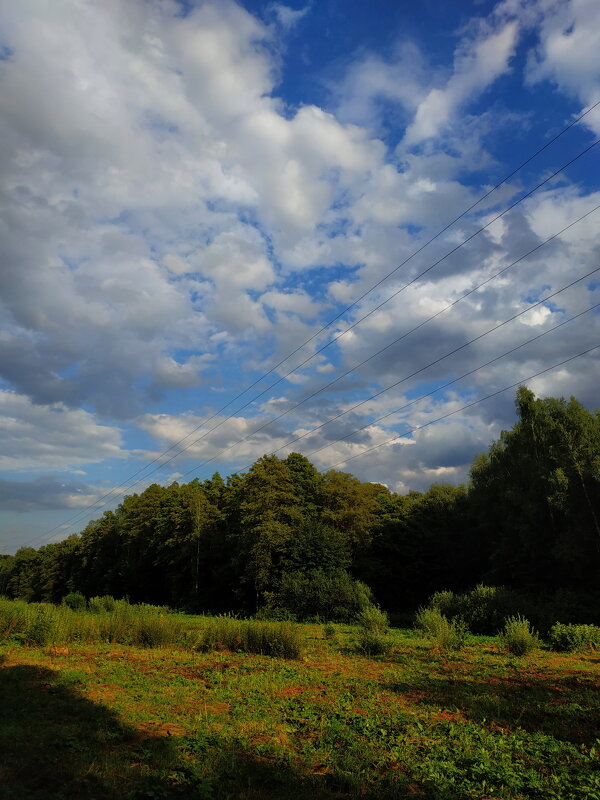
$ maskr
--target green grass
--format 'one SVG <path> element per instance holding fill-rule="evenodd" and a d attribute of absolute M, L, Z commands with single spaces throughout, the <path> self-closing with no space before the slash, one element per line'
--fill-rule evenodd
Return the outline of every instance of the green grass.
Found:
<path fill-rule="evenodd" d="M 302 649 L 302 642 L 299 625 L 289 622 L 281 622 L 257 620 L 240 620 L 225 616 L 205 619 L 196 649 L 202 651 L 229 650 L 233 652 L 241 652 L 272 656 L 287 659 L 296 659 L 300 657 Z"/>
<path fill-rule="evenodd" d="M 181 798 L 228 800 L 379 798 L 438 800 L 598 800 L 600 796 L 600 761 L 594 748 L 600 709 L 600 663 L 595 653 L 557 653 L 541 650 L 520 658 L 506 653 L 495 637 L 472 637 L 460 652 L 432 651 L 430 640 L 417 631 L 391 630 L 389 653 L 375 657 L 356 653 L 357 627 L 337 624 L 334 639 L 325 637 L 322 625 L 301 625 L 304 655 L 296 660 L 229 650 L 198 652 L 181 648 L 143 648 L 110 643 L 28 646 L 6 638 L 0 646 L 0 797 L 4 800 L 139 800 Z M 182 618 L 197 635 L 207 628 L 206 618 Z"/>

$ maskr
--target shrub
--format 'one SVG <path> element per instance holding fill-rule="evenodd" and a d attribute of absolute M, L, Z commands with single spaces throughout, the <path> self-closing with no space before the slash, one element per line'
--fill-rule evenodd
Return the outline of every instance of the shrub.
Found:
<path fill-rule="evenodd" d="M 334 639 L 336 632 L 336 628 L 331 622 L 323 626 L 323 634 L 326 639 Z"/>
<path fill-rule="evenodd" d="M 357 649 L 361 652 L 370 655 L 386 655 L 390 650 L 391 644 L 389 636 L 389 619 L 387 613 L 383 611 L 377 606 L 370 604 L 361 610 L 356 616 L 356 622 L 359 627 Z"/>
<path fill-rule="evenodd" d="M 88 608 L 90 612 L 95 614 L 105 612 L 110 612 L 114 611 L 116 602 L 114 598 L 108 594 L 104 596 L 96 596 L 89 599 L 88 604 Z"/>
<path fill-rule="evenodd" d="M 239 620 L 225 615 L 208 620 L 196 648 L 205 651 L 226 649 L 234 652 L 238 651 L 291 659 L 301 657 L 301 638 L 298 626 L 291 622 L 282 622 L 251 620 Z"/>
<path fill-rule="evenodd" d="M 53 642 L 53 629 L 56 627 L 55 622 L 55 611 L 53 607 L 45 604 L 36 604 L 31 607 L 27 619 L 24 632 L 25 636 L 24 641 L 27 644 L 42 646 Z"/>
<path fill-rule="evenodd" d="M 269 606 L 286 609 L 299 620 L 306 620 L 310 618 L 328 621 L 348 622 L 363 608 L 372 602 L 370 589 L 362 582 L 354 579 L 344 570 L 340 569 L 327 571 L 320 569 L 313 569 L 304 571 L 287 572 L 283 574 L 276 590 L 273 594 Z"/>
<path fill-rule="evenodd" d="M 551 646 L 554 650 L 571 652 L 578 651 L 600 649 L 600 627 L 593 625 L 581 625 L 556 623 L 549 631 L 549 641 Z"/>
<path fill-rule="evenodd" d="M 360 652 L 369 655 L 386 655 L 390 652 L 391 644 L 389 636 L 379 631 L 375 630 L 361 629 L 359 633 L 357 648 Z"/>
<path fill-rule="evenodd" d="M 474 634 L 493 634 L 502 626 L 507 618 L 523 609 L 523 599 L 512 590 L 501 587 L 496 587 L 480 584 L 464 594 L 455 594 L 450 591 L 436 592 L 429 601 L 429 607 L 437 610 L 449 620 L 461 619 Z"/>
<path fill-rule="evenodd" d="M 76 641 L 133 644 L 146 647 L 155 647 L 184 641 L 184 620 L 173 614 L 164 614 L 160 607 L 145 605 L 131 605 L 125 601 L 114 601 L 111 597 L 113 610 L 109 612 L 88 613 L 74 611 L 65 603 L 58 607 L 46 603 L 30 604 L 20 601 L 0 600 L 0 637 L 18 637 L 23 643 L 32 645 L 63 644 Z"/>
<path fill-rule="evenodd" d="M 540 647 L 540 641 L 538 635 L 532 628 L 529 621 L 523 617 L 518 616 L 508 618 L 503 629 L 499 635 L 508 652 L 514 655 L 522 656 L 527 654 Z"/>
<path fill-rule="evenodd" d="M 480 585 L 459 595 L 449 591 L 436 592 L 429 601 L 428 607 L 436 609 L 450 620 L 460 618 L 464 620 L 472 632 L 478 634 L 493 634 L 502 628 L 508 618 L 521 615 L 530 620 L 546 636 L 556 619 L 564 623 L 587 623 L 600 624 L 600 595 L 596 593 L 579 593 L 564 589 L 550 592 L 539 592 L 534 595 L 503 587 Z"/>
<path fill-rule="evenodd" d="M 365 630 L 374 632 L 387 633 L 389 630 L 389 619 L 387 613 L 374 605 L 368 605 L 356 615 L 356 623 Z"/>
<path fill-rule="evenodd" d="M 278 607 L 270 607 L 266 606 L 259 609 L 254 616 L 255 620 L 282 621 L 287 621 L 296 622 L 297 620 L 296 615 L 286 608 Z"/>
<path fill-rule="evenodd" d="M 423 608 L 417 612 L 415 619 L 415 627 L 423 631 L 435 647 L 442 651 L 453 651 L 462 649 L 468 641 L 469 631 L 465 621 L 458 619 L 450 620 L 437 609 Z"/>
<path fill-rule="evenodd" d="M 28 605 L 25 601 L 2 598 L 0 601 L 0 637 L 5 638 L 13 635 L 22 634 L 24 631 L 27 619 Z"/>
<path fill-rule="evenodd" d="M 63 597 L 62 604 L 73 610 L 78 611 L 84 611 L 87 607 L 87 602 L 85 597 L 82 593 L 78 592 L 72 592 Z"/>

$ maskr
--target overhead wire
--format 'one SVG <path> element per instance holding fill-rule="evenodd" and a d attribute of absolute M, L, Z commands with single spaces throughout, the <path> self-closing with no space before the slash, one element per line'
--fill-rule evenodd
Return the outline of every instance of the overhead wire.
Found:
<path fill-rule="evenodd" d="M 304 454 L 307 458 L 325 450 L 386 419 L 403 411 L 457 383 L 524 347 L 554 332 L 560 328 L 593 311 L 600 309 L 600 303 L 596 303 L 568 319 L 529 339 L 482 364 L 443 384 L 430 391 L 415 398 L 402 406 L 371 420 L 364 425 L 338 438 Z M 311 435 L 317 429 L 312 429 L 268 454 L 273 455 L 287 448 L 298 441 Z M 247 465 L 238 469 L 242 473 L 252 465 Z"/>
<path fill-rule="evenodd" d="M 121 489 L 128 488 L 126 484 L 156 463 L 155 468 L 135 482 L 132 486 L 146 479 L 151 474 L 172 461 L 254 402 L 307 363 L 353 329 L 401 292 L 413 284 L 439 264 L 523 201 L 596 146 L 600 140 L 596 140 L 548 176 L 541 182 L 423 271 L 346 329 L 341 332 L 295 367 L 216 425 L 165 461 L 160 461 L 163 457 L 184 442 L 238 399 L 246 393 L 329 327 L 431 243 L 466 215 L 548 147 L 599 105 L 599 100 L 574 120 L 509 174 L 397 266 L 305 341 L 252 384 L 217 411 L 207 420 L 203 421 L 184 437 L 172 445 L 115 487 L 64 523 L 54 527 L 40 538 L 44 538 L 60 528 L 70 527 L 73 522 L 89 511 L 101 507 L 100 503 L 119 493 Z"/>
<path fill-rule="evenodd" d="M 375 399 L 390 390 L 397 387 L 403 383 L 453 355 L 501 328 L 518 318 L 525 315 L 535 308 L 546 303 L 551 299 L 600 271 L 600 266 L 583 275 L 549 295 L 537 301 L 521 311 L 457 347 L 400 379 L 355 404 L 305 433 L 291 440 L 273 453 L 291 445 L 331 423 L 352 412 Z M 190 473 L 196 470 L 196 466 Z M 237 443 L 231 446 L 235 447 Z"/>
<path fill-rule="evenodd" d="M 328 469 L 333 469 L 368 453 L 390 444 L 399 439 L 409 434 L 427 427 L 468 409 L 502 393 L 524 384 L 559 367 L 571 362 L 600 348 L 600 343 L 590 348 L 561 361 L 556 363 L 551 366 L 493 392 L 485 396 L 427 422 L 407 429 L 387 440 L 365 450 L 357 454 L 347 457 L 329 466 Z"/>
<path fill-rule="evenodd" d="M 215 455 L 195 466 L 179 477 L 185 477 L 212 462 L 229 450 L 247 441 L 255 435 L 289 414 L 305 403 L 330 387 L 349 374 L 375 358 L 383 352 L 443 313 L 452 308 L 458 303 L 538 250 L 545 245 L 565 232 L 600 208 L 600 204 L 589 211 L 517 259 L 462 295 L 456 300 L 406 332 L 368 358 L 355 365 L 345 373 L 312 393 L 278 415 L 265 422 L 248 434 L 227 447 L 222 449 Z M 372 396 L 327 422 L 332 421 L 376 397 L 442 360 L 453 354 L 549 300 L 556 295 L 587 278 L 598 271 L 600 267 L 589 272 L 551 294 L 531 305 L 517 314 L 451 351 L 447 354 Z M 204 437 L 199 437 L 191 446 Z"/>
<path fill-rule="evenodd" d="M 369 357 L 358 364 L 356 364 L 345 373 L 331 381 L 301 400 L 293 406 L 287 409 L 279 415 L 271 419 L 252 431 L 244 437 L 226 448 L 224 448 L 216 455 L 196 465 L 190 470 L 179 477 L 185 477 L 205 465 L 215 460 L 218 456 L 249 439 L 273 423 L 277 421 L 320 393 L 330 387 L 349 374 L 378 356 L 397 343 L 456 305 L 463 300 L 531 255 L 588 217 L 600 208 L 600 205 L 597 205 L 542 242 L 537 245 L 506 266 L 463 294 L 458 298 L 422 322 L 407 331 L 387 345 Z M 93 508 L 101 508 L 101 499 L 79 512 L 70 520 L 71 524 L 78 519 L 83 519 L 87 512 Z M 199 441 L 205 438 L 207 433 L 195 440 L 182 450 L 170 457 L 167 461 L 159 466 L 163 466 L 176 458 Z M 61 528 L 68 523 L 63 523 L 63 525 L 58 526 L 36 538 L 35 542 L 41 540 L 49 536 L 60 527 Z M 536 305 L 548 301 L 554 294 L 539 301 Z M 149 476 L 145 476 L 134 483 L 131 488 Z M 555 292 L 565 291 L 571 284 Z M 361 401 L 356 407 L 364 403 L 373 398 L 369 398 L 365 401 Z M 398 382 L 400 383 L 415 375 L 411 375 Z M 500 324 L 500 327 L 513 319 L 513 318 Z M 468 345 L 470 342 L 456 349 L 459 350 Z M 532 308 L 530 307 L 519 313 L 524 313 Z M 582 278 L 578 278 L 576 282 L 588 277 L 587 275 Z M 447 357 L 453 354 L 454 351 L 444 356 Z M 381 391 L 386 391 L 394 387 L 390 387 Z M 214 428 L 207 432 L 209 433 L 213 432 Z M 431 364 L 423 368 L 424 369 L 428 368 Z M 487 335 L 489 331 L 481 335 Z"/>
<path fill-rule="evenodd" d="M 484 280 L 465 292 L 459 297 L 420 323 L 402 334 L 390 343 L 359 363 L 354 365 L 347 371 L 310 394 L 277 416 L 267 421 L 231 445 L 221 450 L 216 455 L 199 463 L 179 477 L 184 477 L 196 471 L 201 467 L 216 460 L 218 456 L 249 439 L 272 424 L 298 408 L 306 402 L 332 386 L 351 373 L 358 369 L 430 322 L 455 306 L 460 302 L 503 274 L 531 255 L 562 235 L 594 213 L 600 208 L 599 204 L 565 226 L 560 230 Z M 370 397 L 322 424 L 321 427 L 337 419 L 374 398 Z M 546 302 L 552 297 L 572 285 L 572 283 L 521 312 L 517 316 L 527 312 L 536 305 Z M 72 521 L 82 519 L 90 509 L 89 506 L 73 516 Z M 52 534 L 57 529 L 55 528 L 35 539 L 38 541 Z M 184 452 L 205 437 L 199 437 L 180 452 Z M 180 453 L 177 453 L 161 466 L 175 459 Z M 91 505 L 98 508 L 102 498 Z M 496 326 L 500 327 L 513 319 L 514 317 Z M 586 275 L 578 279 L 574 282 L 579 282 L 590 275 Z M 146 478 L 142 478 L 133 484 L 132 488 Z M 472 342 L 469 342 L 457 349 L 462 349 Z M 429 363 L 423 370 L 433 365 Z M 386 391 L 394 387 L 389 387 L 382 391 Z M 492 331 L 487 331 L 483 336 Z M 411 375 L 401 381 L 408 379 Z M 444 357 L 450 356 L 453 352 Z"/>

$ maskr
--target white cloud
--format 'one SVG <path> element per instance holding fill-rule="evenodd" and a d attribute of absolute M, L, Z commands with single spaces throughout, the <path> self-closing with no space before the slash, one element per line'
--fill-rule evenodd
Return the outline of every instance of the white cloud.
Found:
<path fill-rule="evenodd" d="M 113 419 L 132 419 L 164 447 L 205 421 L 206 397 L 184 392 L 203 384 L 225 391 L 226 369 L 265 370 L 315 333 L 314 321 L 335 301 L 348 305 L 474 200 L 482 188 L 464 174 L 495 165 L 484 144 L 502 122 L 500 112 L 465 113 L 487 88 L 510 70 L 521 27 L 537 31 L 540 39 L 527 67 L 530 82 L 549 80 L 586 103 L 597 86 L 593 9 L 589 2 L 504 2 L 486 22 L 473 22 L 456 49 L 452 66 L 433 69 L 415 43 L 403 40 L 387 58 L 363 51 L 332 90 L 330 110 L 311 105 L 289 107 L 276 96 L 283 52 L 276 37 L 308 10 L 274 5 L 280 25 L 265 25 L 235 2 L 202 2 L 182 17 L 177 3 L 118 0 L 109 4 L 59 0 L 49 5 L 6 4 L 2 11 L 10 57 L 1 61 L 0 140 L 2 261 L 0 265 L 0 377 L 16 391 L 1 393 L 5 407 L 5 467 L 62 468 L 124 455 Z M 190 450 L 190 458 L 212 457 L 289 405 L 329 382 L 339 365 L 348 370 L 591 207 L 599 198 L 564 182 L 534 198 L 430 272 L 427 279 L 393 299 L 277 390 L 286 400 L 265 398 L 258 417 L 236 415 Z M 247 462 L 352 405 L 356 397 L 407 375 L 526 306 L 528 296 L 555 289 L 598 262 L 597 224 L 592 217 L 565 238 L 441 316 L 229 454 Z M 360 437 L 333 450 L 341 458 L 389 437 L 395 426 L 419 421 L 460 404 L 458 393 L 374 423 L 376 414 L 402 406 L 423 381 L 445 381 L 587 306 L 598 291 L 580 286 L 550 306 L 482 341 L 306 439 L 318 445 L 367 423 Z M 511 400 L 444 428 L 437 451 L 433 430 L 350 463 L 366 478 L 414 487 L 437 475 L 459 479 L 473 450 L 488 442 L 500 419 L 510 420 Z M 486 369 L 462 388 L 475 392 L 505 385 L 581 348 L 598 333 L 598 316 L 587 325 L 561 329 L 561 335 Z M 488 211 L 482 208 L 395 275 L 348 314 L 345 328 L 478 228 Z M 584 401 L 594 399 L 594 359 L 565 370 Z M 281 375 L 327 341 L 322 334 L 277 371 Z M 540 383 L 547 392 L 567 386 L 567 378 L 547 376 Z M 194 414 L 160 413 L 177 391 L 176 409 L 195 408 Z M 461 451 L 459 429 L 474 429 Z M 504 201 L 520 187 L 504 187 Z"/>
<path fill-rule="evenodd" d="M 294 9 L 282 3 L 272 3 L 269 7 L 276 17 L 278 22 L 285 30 L 289 30 L 297 25 L 300 20 L 310 11 L 310 4 L 308 4 L 304 7 L 299 9 Z"/>
<path fill-rule="evenodd" d="M 414 145 L 425 139 L 437 136 L 443 128 L 465 103 L 473 99 L 508 69 L 510 59 L 514 53 L 518 30 L 516 22 L 512 21 L 503 26 L 499 31 L 483 29 L 483 33 L 473 41 L 464 41 L 455 54 L 454 72 L 443 89 L 433 88 L 419 105 L 414 120 L 407 129 L 404 144 L 408 146 Z"/>
<path fill-rule="evenodd" d="M 539 45 L 528 54 L 527 77 L 531 84 L 536 84 L 544 80 L 551 80 L 562 90 L 579 98 L 584 107 L 598 101 L 600 94 L 600 61 L 598 54 L 600 47 L 600 10 L 596 0 L 566 0 L 562 2 L 537 1 L 534 6 L 539 34 Z M 593 129 L 596 134 L 600 134 L 600 110 L 596 110 L 586 117 L 585 124 Z"/>
<path fill-rule="evenodd" d="M 7 511 L 28 512 L 40 509 L 85 509 L 99 500 L 107 492 L 106 488 L 99 488 L 70 479 L 65 480 L 52 475 L 38 477 L 32 480 L 7 480 L 0 478 L 0 510 Z M 62 525 L 63 530 L 69 529 L 70 525 Z"/>
<path fill-rule="evenodd" d="M 60 403 L 47 406 L 35 405 L 26 397 L 15 392 L 2 390 L 0 396 L 0 470 L 20 470 L 28 468 L 67 469 L 83 464 L 97 462 L 111 458 L 125 458 L 126 454 L 121 445 L 121 433 L 118 428 L 99 424 L 94 415 L 82 410 L 70 410 Z"/>

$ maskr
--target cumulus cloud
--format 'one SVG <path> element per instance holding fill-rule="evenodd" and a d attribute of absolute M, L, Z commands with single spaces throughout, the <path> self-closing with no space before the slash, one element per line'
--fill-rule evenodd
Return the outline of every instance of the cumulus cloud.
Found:
<path fill-rule="evenodd" d="M 282 3 L 271 3 L 269 9 L 275 16 L 278 22 L 285 30 L 289 30 L 296 26 L 299 22 L 310 10 L 310 4 L 308 4 L 304 7 L 299 9 L 294 9 Z"/>
<path fill-rule="evenodd" d="M 562 90 L 579 98 L 584 107 L 598 101 L 600 90 L 600 62 L 597 55 L 600 45 L 600 31 L 598 5 L 594 0 L 567 0 L 567 2 L 536 2 L 528 13 L 534 13 L 539 33 L 539 43 L 529 54 L 527 69 L 527 78 L 532 85 L 549 79 Z M 586 123 L 596 134 L 600 134 L 600 112 L 597 108 L 586 119 Z"/>
<path fill-rule="evenodd" d="M 59 403 L 43 406 L 33 404 L 28 398 L 13 391 L 0 390 L 0 470 L 21 470 L 25 468 L 39 468 L 68 469 L 74 466 L 115 458 L 124 458 L 126 454 L 122 447 L 121 433 L 118 428 L 99 423 L 94 415 L 82 409 L 72 410 Z"/>
<path fill-rule="evenodd" d="M 177 474 L 185 473 L 193 459 L 251 460 L 307 433 L 301 448 L 331 447 L 315 456 L 323 468 L 457 407 L 468 397 L 511 383 L 587 347 L 598 337 L 598 314 L 499 360 L 450 390 L 405 409 L 411 399 L 503 353 L 598 301 L 598 285 L 588 281 L 448 358 L 443 356 L 598 264 L 597 220 L 592 218 L 445 312 L 446 306 L 599 202 L 599 196 L 564 178 L 533 197 L 405 290 L 403 286 L 473 233 L 522 188 L 516 180 L 385 281 L 327 330 L 315 335 L 321 322 L 363 294 L 486 190 L 487 168 L 501 169 L 486 144 L 516 119 L 503 109 L 479 109 L 484 92 L 525 65 L 526 89 L 546 81 L 585 105 L 598 89 L 593 2 L 505 1 L 458 33 L 452 64 L 431 64 L 423 46 L 399 32 L 398 45 L 383 55 L 363 50 L 329 82 L 329 106 L 289 105 L 278 94 L 285 52 L 280 37 L 310 14 L 272 3 L 266 24 L 234 1 L 194 3 L 186 14 L 172 2 L 58 0 L 50 5 L 4 4 L 0 80 L 0 234 L 4 243 L 0 263 L 0 404 L 3 469 L 67 469 L 125 455 L 117 421 L 145 441 L 134 453 L 149 459 L 198 428 L 199 441 L 177 459 Z M 471 457 L 511 422 L 512 402 L 509 395 L 442 425 L 413 432 L 397 443 L 347 463 L 363 477 L 399 487 L 422 488 L 433 479 L 463 480 Z M 207 422 L 213 390 L 229 400 L 232 380 L 243 387 L 292 351 L 259 401 Z M 535 380 L 540 392 L 572 392 L 594 405 L 594 356 Z M 39 496 L 76 504 L 94 488 L 70 478 L 38 481 Z M 397 387 L 353 410 L 354 403 L 399 380 Z M 300 401 L 300 407 L 253 436 L 253 431 Z M 277 380 L 318 351 L 315 358 L 284 380 Z M 29 503 L 22 485 L 13 502 Z"/>
<path fill-rule="evenodd" d="M 0 509 L 7 511 L 26 512 L 41 509 L 79 509 L 86 508 L 98 500 L 100 496 L 105 494 L 106 489 L 101 490 L 77 480 L 65 480 L 52 475 L 38 477 L 32 480 L 26 481 L 7 480 L 0 478 Z"/>
<path fill-rule="evenodd" d="M 426 139 L 437 136 L 443 127 L 464 104 L 474 98 L 508 69 L 510 59 L 514 53 L 518 29 L 516 21 L 512 21 L 503 26 L 500 30 L 485 31 L 472 40 L 463 42 L 455 55 L 454 71 L 444 88 L 433 88 L 418 106 L 414 121 L 407 127 L 404 144 L 410 147 Z"/>

